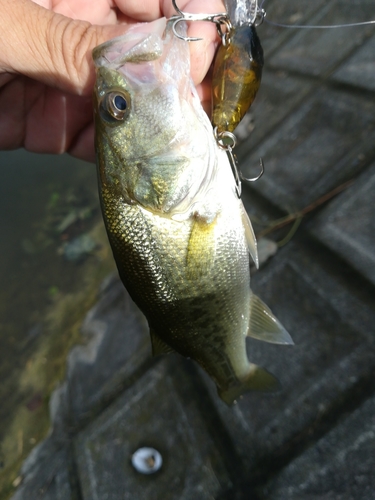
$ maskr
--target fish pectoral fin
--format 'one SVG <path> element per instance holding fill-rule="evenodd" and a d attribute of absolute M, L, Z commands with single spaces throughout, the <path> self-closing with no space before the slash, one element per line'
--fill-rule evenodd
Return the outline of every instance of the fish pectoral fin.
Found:
<path fill-rule="evenodd" d="M 152 354 L 154 357 L 163 354 L 167 354 L 175 352 L 173 348 L 168 345 L 157 335 L 153 329 L 150 329 L 150 334 L 152 346 Z"/>
<path fill-rule="evenodd" d="M 249 253 L 253 260 L 257 269 L 259 268 L 259 260 L 258 256 L 257 243 L 254 231 L 249 217 L 246 211 L 244 206 L 242 204 L 242 222 L 244 227 L 246 240 Z"/>
<path fill-rule="evenodd" d="M 213 265 L 215 249 L 215 232 L 216 218 L 212 222 L 208 222 L 197 215 L 194 218 L 188 244 L 186 263 L 187 267 L 187 275 L 188 279 L 197 279 L 206 274 Z"/>
<path fill-rule="evenodd" d="M 247 378 L 243 381 L 225 390 L 218 388 L 218 393 L 220 397 L 226 404 L 231 405 L 244 393 L 251 391 L 275 391 L 280 389 L 280 384 L 276 377 L 263 368 L 250 362 L 250 369 Z"/>
<path fill-rule="evenodd" d="M 252 294 L 250 300 L 250 315 L 249 326 L 247 336 L 260 340 L 272 343 L 293 345 L 294 343 L 290 335 L 275 316 L 266 304 L 254 294 Z"/>

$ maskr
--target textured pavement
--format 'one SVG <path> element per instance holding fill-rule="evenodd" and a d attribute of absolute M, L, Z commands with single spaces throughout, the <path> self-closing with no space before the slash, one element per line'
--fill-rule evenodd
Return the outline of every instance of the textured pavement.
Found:
<path fill-rule="evenodd" d="M 265 25 L 258 29 L 265 49 L 266 65 L 262 87 L 252 112 L 255 129 L 237 148 L 243 174 L 253 176 L 261 156 L 267 170 L 261 180 L 244 189 L 244 203 L 255 221 L 266 223 L 316 204 L 316 208 L 309 211 L 291 242 L 280 249 L 252 278 L 252 289 L 267 303 L 292 335 L 295 346 L 273 346 L 249 339 L 248 352 L 250 360 L 267 368 L 279 378 L 283 388 L 275 394 L 247 394 L 231 409 L 218 400 L 213 382 L 194 364 L 174 354 L 152 360 L 147 325 L 116 276 L 104 282 L 98 303 L 88 314 L 81 328 L 86 344 L 74 348 L 68 357 L 66 382 L 55 392 L 50 404 L 53 429 L 49 437 L 34 450 L 21 469 L 22 481 L 12 499 L 33 500 L 208 499 L 375 500 L 375 220 L 373 216 L 375 180 L 375 26 L 330 30 L 289 30 Z M 318 24 L 333 24 L 375 19 L 374 0 L 318 2 L 302 1 L 268 2 L 268 18 L 273 21 Z M 155 474 L 141 475 L 131 465 L 131 454 L 144 445 L 160 451 L 164 464 Z M 314 202 L 350 179 L 351 183 L 340 194 L 319 205 Z"/>

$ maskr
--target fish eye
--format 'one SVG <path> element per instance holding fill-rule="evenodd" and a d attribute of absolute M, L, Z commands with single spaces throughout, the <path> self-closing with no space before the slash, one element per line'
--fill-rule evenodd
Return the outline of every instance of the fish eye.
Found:
<path fill-rule="evenodd" d="M 102 107 L 106 113 L 110 115 L 110 117 L 118 121 L 122 121 L 128 113 L 130 106 L 130 97 L 127 93 L 120 91 L 114 91 L 107 93 L 102 101 Z"/>
<path fill-rule="evenodd" d="M 121 111 L 125 111 L 127 107 L 127 103 L 125 98 L 121 95 L 117 94 L 113 99 L 113 103 L 116 110 Z"/>

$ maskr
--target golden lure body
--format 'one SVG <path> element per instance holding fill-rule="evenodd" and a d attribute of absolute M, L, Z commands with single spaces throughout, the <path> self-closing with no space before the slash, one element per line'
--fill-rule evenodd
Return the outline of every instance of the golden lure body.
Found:
<path fill-rule="evenodd" d="M 222 43 L 218 48 L 213 67 L 212 92 L 212 123 L 219 133 L 227 131 L 233 132 L 252 104 L 260 86 L 264 61 L 263 56 L 263 50 L 255 26 L 259 14 L 264 15 L 264 11 L 258 8 L 258 2 L 254 0 L 223 0 L 228 14 L 225 22 L 226 30 L 222 35 Z"/>

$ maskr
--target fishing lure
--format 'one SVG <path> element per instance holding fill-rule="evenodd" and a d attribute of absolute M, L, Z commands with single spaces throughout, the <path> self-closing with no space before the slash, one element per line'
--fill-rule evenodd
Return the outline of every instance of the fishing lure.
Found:
<path fill-rule="evenodd" d="M 264 61 L 262 47 L 255 27 L 262 23 L 266 15 L 265 10 L 258 6 L 258 0 L 224 0 L 226 12 L 214 14 L 191 14 L 181 11 L 176 4 L 176 0 L 172 0 L 173 5 L 179 15 L 174 16 L 173 33 L 186 41 L 196 41 L 200 38 L 185 37 L 179 34 L 175 28 L 180 21 L 207 21 L 215 23 L 222 42 L 218 49 L 213 66 L 212 91 L 212 122 L 215 138 L 220 148 L 226 150 L 236 183 L 237 196 L 241 197 L 241 181 L 253 182 L 260 178 L 264 171 L 263 162 L 260 158 L 260 174 L 252 179 L 244 178 L 238 166 L 236 157 L 233 151 L 237 142 L 236 137 L 233 133 L 252 104 L 260 86 Z M 288 28 L 338 28 L 374 24 L 375 21 L 370 21 L 331 26 L 317 26 L 291 25 L 281 24 L 266 20 L 268 24 Z"/>
<path fill-rule="evenodd" d="M 213 68 L 212 95 L 212 124 L 219 134 L 225 131 L 233 132 L 241 121 L 253 102 L 260 86 L 264 61 L 263 56 L 263 50 L 255 26 L 259 17 L 256 2 L 245 0 L 231 3 L 227 0 L 225 4 L 227 9 L 227 17 L 219 20 L 219 33 L 222 39 L 222 43 L 219 48 L 216 55 Z M 224 25 L 225 31 L 221 30 Z"/>
<path fill-rule="evenodd" d="M 263 65 L 263 50 L 255 26 L 261 24 L 266 12 L 258 8 L 258 0 L 237 0 L 233 2 L 226 0 L 225 5 L 228 12 L 213 14 L 191 14 L 181 11 L 176 4 L 176 0 L 172 0 L 173 5 L 179 15 L 174 16 L 173 32 L 176 36 L 187 41 L 196 41 L 200 38 L 185 37 L 178 33 L 176 29 L 177 24 L 182 21 L 207 21 L 215 23 L 222 41 L 215 58 L 213 70 L 212 97 L 213 101 L 212 120 L 213 127 L 217 130 L 218 138 L 222 132 L 233 132 L 242 119 L 254 100 L 260 85 Z"/>
<path fill-rule="evenodd" d="M 244 178 L 239 170 L 236 158 L 233 151 L 237 141 L 233 132 L 241 121 L 253 102 L 259 88 L 261 80 L 263 63 L 263 50 L 255 26 L 261 24 L 266 12 L 258 8 L 258 0 L 225 0 L 226 13 L 210 14 L 191 14 L 185 13 L 178 8 L 176 1 L 172 0 L 173 5 L 179 15 L 174 17 L 173 31 L 176 36 L 187 41 L 195 41 L 200 39 L 182 36 L 177 32 L 176 27 L 180 21 L 207 21 L 215 23 L 222 41 L 215 58 L 213 70 L 212 91 L 212 121 L 216 141 L 220 148 L 226 151 L 235 178 L 237 195 L 241 197 L 241 180 L 252 182 L 260 178 L 264 171 L 263 162 L 260 158 L 261 173 L 253 179 Z"/>

